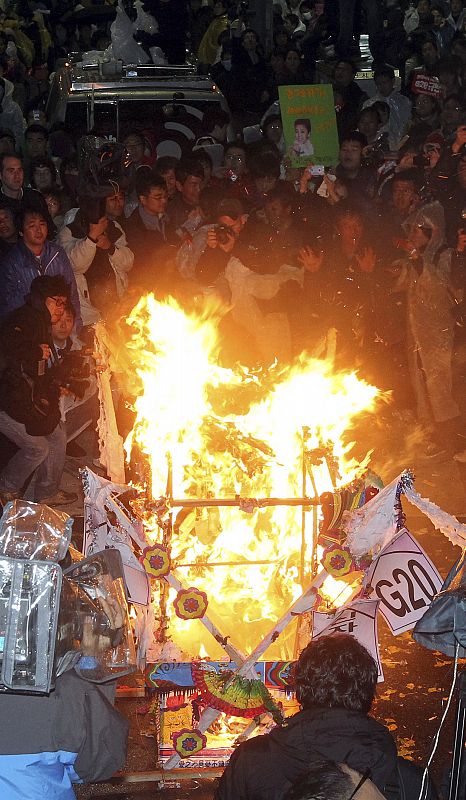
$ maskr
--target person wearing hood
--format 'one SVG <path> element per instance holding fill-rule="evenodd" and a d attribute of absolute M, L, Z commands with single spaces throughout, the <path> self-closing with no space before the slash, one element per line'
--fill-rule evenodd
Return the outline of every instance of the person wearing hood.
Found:
<path fill-rule="evenodd" d="M 6 78 L 0 78 L 0 128 L 10 130 L 14 133 L 16 149 L 20 151 L 22 147 L 25 127 L 25 123 L 20 106 L 13 100 L 14 84 Z"/>
<path fill-rule="evenodd" d="M 70 287 L 62 276 L 43 276 L 33 279 L 25 304 L 9 315 L 0 329 L 0 354 L 2 373 L 0 384 L 0 432 L 19 448 L 0 473 L 0 505 L 22 496 L 29 479 L 26 498 L 52 506 L 66 505 L 77 500 L 77 495 L 59 490 L 65 461 L 66 435 L 60 420 L 59 400 L 61 392 L 60 377 L 56 370 L 58 359 L 52 336 L 52 325 L 60 319 L 70 298 Z"/>
<path fill-rule="evenodd" d="M 438 443 L 454 452 L 464 448 L 458 438 L 460 418 L 460 412 L 452 393 L 452 362 L 455 322 L 454 314 L 455 302 L 451 280 L 451 264 L 453 250 L 445 245 L 445 223 L 443 206 L 436 201 L 416 209 L 404 222 L 403 227 L 407 235 L 406 249 L 408 256 L 394 265 L 400 269 L 395 291 L 406 291 L 407 329 L 407 352 L 409 372 L 416 401 L 418 418 L 434 430 Z"/>
<path fill-rule="evenodd" d="M 287 720 L 283 726 L 244 742 L 236 748 L 220 780 L 214 800 L 280 800 L 293 783 L 304 773 L 314 757 L 320 757 L 347 764 L 351 769 L 364 773 L 369 769 L 373 783 L 383 792 L 388 785 L 398 788 L 398 763 L 403 770 L 406 763 L 397 759 L 396 744 L 388 729 L 369 715 L 375 695 L 377 682 L 377 666 L 372 656 L 353 636 L 345 633 L 335 633 L 312 641 L 301 653 L 295 666 L 294 687 L 302 710 Z M 416 797 L 415 792 L 405 796 Z"/>
<path fill-rule="evenodd" d="M 226 1 L 222 0 L 216 0 L 213 6 L 213 13 L 214 17 L 206 31 L 201 41 L 198 52 L 199 61 L 203 64 L 212 65 L 217 59 L 220 47 L 219 37 L 223 33 L 228 30 L 229 24 Z"/>

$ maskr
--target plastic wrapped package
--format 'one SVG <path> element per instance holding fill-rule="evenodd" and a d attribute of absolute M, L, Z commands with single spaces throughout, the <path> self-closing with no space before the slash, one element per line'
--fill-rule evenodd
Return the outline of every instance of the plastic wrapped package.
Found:
<path fill-rule="evenodd" d="M 60 561 L 66 555 L 71 538 L 73 519 L 63 512 L 57 511 L 47 506 L 17 499 L 6 504 L 0 522 L 0 556 L 19 559 L 53 561 Z"/>
<path fill-rule="evenodd" d="M 21 692 L 36 693 L 45 693 L 50 691 L 53 683 L 54 656 L 62 580 L 62 570 L 58 565 L 48 561 L 20 560 L 0 557 L 0 649 L 1 683 L 8 689 Z"/>
<path fill-rule="evenodd" d="M 150 60 L 148 55 L 133 38 L 134 31 L 132 22 L 127 15 L 120 0 L 119 1 L 116 10 L 116 17 L 110 28 L 111 36 L 112 52 L 114 57 L 122 60 L 124 64 L 147 64 Z"/>
<path fill-rule="evenodd" d="M 157 20 L 150 14 L 144 11 L 142 0 L 134 0 L 134 7 L 137 13 L 136 19 L 133 25 L 134 30 L 144 32 L 152 35 L 158 32 L 159 28 Z"/>
<path fill-rule="evenodd" d="M 80 656 L 74 666 L 80 676 L 94 682 L 102 683 L 132 672 L 136 669 L 136 655 L 132 630 L 127 607 L 122 563 L 120 554 L 117 550 L 109 549 L 95 554 L 65 570 L 65 580 L 70 586 L 71 594 L 62 594 L 62 609 L 60 619 L 60 631 L 66 631 L 69 627 L 70 619 L 74 624 L 74 650 L 79 652 Z M 59 672 L 62 665 L 58 665 Z"/>

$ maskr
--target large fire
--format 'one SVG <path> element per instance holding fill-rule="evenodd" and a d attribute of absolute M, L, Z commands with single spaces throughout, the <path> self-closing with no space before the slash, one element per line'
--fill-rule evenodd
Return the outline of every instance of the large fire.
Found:
<path fill-rule="evenodd" d="M 135 403 L 136 421 L 125 446 L 129 456 L 135 449 L 149 461 L 153 499 L 166 495 L 169 476 L 172 498 L 292 498 L 317 495 L 354 478 L 361 466 L 351 459 L 351 446 L 342 442 L 356 415 L 373 409 L 379 391 L 351 373 L 333 371 L 332 362 L 303 355 L 292 365 L 277 364 L 257 373 L 242 367 L 228 369 L 218 365 L 217 317 L 184 313 L 173 299 L 161 304 L 150 294 L 140 300 L 128 319 L 133 335 L 128 345 L 140 392 Z M 176 575 L 185 587 L 196 586 L 207 593 L 209 617 L 240 651 L 249 653 L 310 582 L 317 512 L 290 504 L 257 509 L 252 502 L 248 508 L 214 506 L 176 510 L 170 554 Z M 183 621 L 172 614 L 168 633 L 179 658 L 226 658 L 224 651 L 198 620 Z M 292 658 L 296 649 L 296 628 L 289 626 L 278 642 L 267 650 L 265 658 Z M 349 592 L 346 585 L 335 581 L 328 591 L 340 606 Z M 146 520 L 154 542 L 163 540 L 155 517 Z M 171 588 L 167 609 L 171 609 L 175 591 Z M 303 540 L 303 516 L 306 534 Z"/>

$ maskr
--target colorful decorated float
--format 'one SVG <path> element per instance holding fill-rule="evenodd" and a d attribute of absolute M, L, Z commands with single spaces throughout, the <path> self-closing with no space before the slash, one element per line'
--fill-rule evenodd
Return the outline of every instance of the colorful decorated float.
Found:
<path fill-rule="evenodd" d="M 126 349 L 127 363 L 132 363 L 135 422 L 125 446 L 134 474 L 131 488 L 124 483 L 121 449 L 110 399 L 110 369 L 100 372 L 102 454 L 111 482 L 84 470 L 86 554 L 111 546 L 120 549 L 134 611 L 140 658 L 151 695 L 159 764 L 166 768 L 222 768 L 238 741 L 266 730 L 297 709 L 292 690 L 292 663 L 310 638 L 341 629 L 357 635 L 378 660 L 376 615 L 380 609 L 395 633 L 412 628 L 442 585 L 436 569 L 404 525 L 400 499 L 403 493 L 457 544 L 466 545 L 466 529 L 414 491 L 411 474 L 405 472 L 384 489 L 364 463 L 353 460 L 347 434 L 356 416 L 374 412 L 380 393 L 353 373 L 335 372 L 330 360 L 302 355 L 295 364 L 255 373 L 240 367 L 230 370 L 217 365 L 216 318 L 185 314 L 174 302 L 162 304 L 150 296 L 143 298 L 127 320 L 133 333 Z M 98 325 L 96 336 L 102 363 L 118 371 L 122 353 L 115 360 L 105 330 Z"/>

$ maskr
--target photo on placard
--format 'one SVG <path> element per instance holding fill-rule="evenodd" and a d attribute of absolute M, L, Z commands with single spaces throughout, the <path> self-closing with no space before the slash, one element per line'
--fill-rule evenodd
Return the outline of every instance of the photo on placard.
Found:
<path fill-rule="evenodd" d="M 301 86 L 279 86 L 280 109 L 286 148 L 285 156 L 292 168 L 302 168 L 311 164 L 322 170 L 317 174 L 323 174 L 325 168 L 335 166 L 338 160 L 339 146 L 332 85 L 324 84 Z"/>

